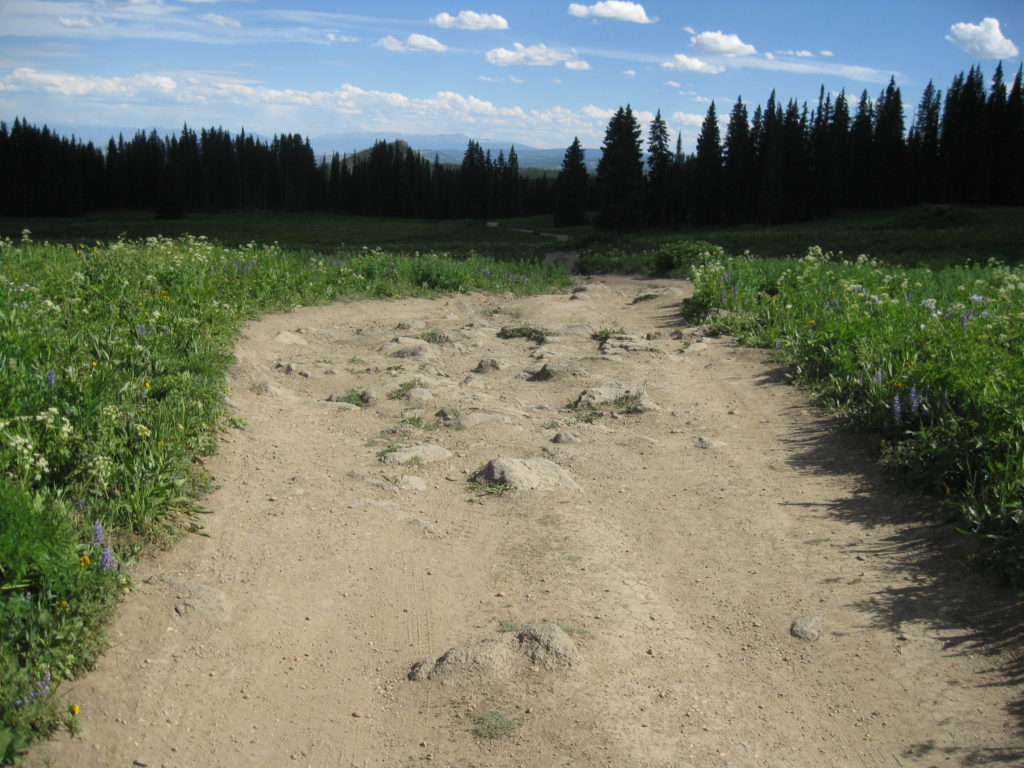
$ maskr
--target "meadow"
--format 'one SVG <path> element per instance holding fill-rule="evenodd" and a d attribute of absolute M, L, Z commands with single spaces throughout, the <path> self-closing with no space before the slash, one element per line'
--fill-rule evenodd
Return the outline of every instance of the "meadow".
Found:
<path fill-rule="evenodd" d="M 224 414 L 225 374 L 241 322 L 264 313 L 339 300 L 481 290 L 522 294 L 560 289 L 569 283 L 563 270 L 538 266 L 534 260 L 502 261 L 477 255 L 469 244 L 458 259 L 432 251 L 398 253 L 370 247 L 334 248 L 331 256 L 251 243 L 229 247 L 195 236 L 63 244 L 42 242 L 27 233 L 0 240 L 0 531 L 0 764 L 13 763 L 31 741 L 63 724 L 74 730 L 78 705 L 57 695 L 58 684 L 89 667 L 104 644 L 103 628 L 120 594 L 131 587 L 125 566 L 149 546 L 169 542 L 183 530 L 199 530 L 203 511 L 197 501 L 209 485 L 197 459 L 216 450 L 219 431 L 237 426 Z"/>

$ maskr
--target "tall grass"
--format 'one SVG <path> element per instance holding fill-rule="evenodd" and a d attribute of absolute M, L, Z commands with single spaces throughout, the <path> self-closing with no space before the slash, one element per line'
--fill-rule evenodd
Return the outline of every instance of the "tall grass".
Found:
<path fill-rule="evenodd" d="M 215 450 L 223 415 L 225 372 L 241 322 L 258 314 L 346 298 L 418 295 L 477 290 L 531 293 L 566 285 L 569 277 L 557 268 L 471 257 L 459 260 L 428 253 L 400 256 L 364 247 L 329 258 L 252 244 L 228 249 L 194 237 L 173 240 L 162 238 L 89 245 L 57 245 L 32 241 L 27 232 L 20 240 L 0 239 L 0 721 L 0 764 L 12 763 L 31 740 L 64 722 L 74 728 L 76 709 L 58 701 L 57 684 L 90 665 L 103 644 L 103 625 L 128 581 L 122 566 L 150 543 L 192 524 L 207 481 L 195 459 Z"/>
<path fill-rule="evenodd" d="M 746 256 L 711 258 L 693 268 L 695 291 L 690 310 L 724 309 L 716 322 L 745 343 L 773 348 L 779 359 L 790 364 L 798 380 L 812 386 L 857 429 L 878 432 L 883 438 L 883 463 L 943 498 L 942 510 L 964 532 L 978 538 L 977 556 L 982 564 L 1020 588 L 1024 587 L 1024 269 L 994 262 L 939 269 L 893 267 L 861 255 L 855 261 L 838 259 L 813 247 L 800 259 L 763 259 Z"/>

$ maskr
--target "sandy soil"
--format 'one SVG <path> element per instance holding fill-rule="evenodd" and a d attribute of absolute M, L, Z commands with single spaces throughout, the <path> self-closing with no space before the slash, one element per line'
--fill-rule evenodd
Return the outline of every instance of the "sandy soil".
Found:
<path fill-rule="evenodd" d="M 517 766 L 920 766 L 1024 764 L 1020 603 L 959 565 L 963 544 L 927 516 L 935 501 L 898 491 L 873 468 L 869 440 L 839 434 L 764 354 L 690 328 L 672 336 L 687 283 L 610 278 L 583 281 L 576 293 L 520 299 L 479 295 L 441 299 L 339 304 L 266 317 L 248 326 L 238 346 L 228 405 L 247 426 L 229 430 L 208 466 L 217 483 L 205 532 L 135 567 L 135 585 L 111 630 L 112 646 L 95 671 L 70 687 L 69 700 L 82 706 L 80 735 L 57 737 L 32 751 L 29 765 L 88 766 Z M 538 621 L 559 623 L 581 656 L 568 669 L 532 664 L 430 680 L 407 679 L 416 660 Z M 545 490 L 489 490 L 469 482 L 474 473 L 496 457 L 548 460 L 568 472 L 569 484 Z M 596 420 L 564 407 L 590 387 L 624 382 L 642 384 L 650 411 L 620 414 L 608 404 Z M 499 328 L 530 323 L 558 332 L 545 344 L 498 336 Z M 813 642 L 790 633 L 795 618 L 814 616 L 820 636 Z M 327 398 L 365 388 L 378 399 L 360 408 Z M 444 447 L 401 465 L 397 445 Z M 602 348 L 590 333 L 614 327 L 631 335 Z M 404 399 L 386 395 L 413 378 L 426 385 Z M 391 340 L 433 331 L 431 344 Z M 553 379 L 529 379 L 547 361 Z M 485 357 L 499 366 L 471 376 Z M 428 430 L 399 422 L 418 415 Z"/>

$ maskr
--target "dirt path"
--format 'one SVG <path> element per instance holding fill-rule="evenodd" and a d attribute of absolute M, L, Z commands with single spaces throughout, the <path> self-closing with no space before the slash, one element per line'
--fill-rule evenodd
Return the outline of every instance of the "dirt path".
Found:
<path fill-rule="evenodd" d="M 231 376 L 230 406 L 248 425 L 225 435 L 221 453 L 207 464 L 220 488 L 209 498 L 208 538 L 191 537 L 136 570 L 137 591 L 125 600 L 100 668 L 74 685 L 69 699 L 82 707 L 80 736 L 61 736 L 33 750 L 30 766 L 219 766 L 658 766 L 920 766 L 1023 764 L 1020 604 L 956 565 L 957 542 L 921 514 L 931 502 L 900 494 L 880 480 L 861 441 L 838 435 L 763 353 L 690 329 L 671 337 L 687 283 L 610 278 L 585 283 L 577 293 L 521 299 L 485 296 L 343 304 L 266 317 L 245 329 Z M 579 657 L 525 656 L 513 635 L 449 655 L 450 675 L 415 681 L 407 678 L 414 661 L 527 625 L 557 622 Z M 532 465 L 553 488 L 489 492 L 468 482 L 472 474 L 496 457 L 547 460 Z M 627 382 L 642 384 L 641 414 L 635 397 L 599 407 L 599 419 L 564 407 L 589 387 Z M 545 344 L 497 336 L 500 328 L 530 323 L 558 332 Z M 362 408 L 327 399 L 365 388 L 377 399 Z M 816 642 L 790 634 L 795 618 L 817 619 Z M 619 326 L 630 335 L 601 347 L 590 334 Z M 426 386 L 393 400 L 386 395 L 415 378 Z M 412 458 L 397 445 L 441 447 Z M 545 361 L 552 379 L 534 375 Z"/>

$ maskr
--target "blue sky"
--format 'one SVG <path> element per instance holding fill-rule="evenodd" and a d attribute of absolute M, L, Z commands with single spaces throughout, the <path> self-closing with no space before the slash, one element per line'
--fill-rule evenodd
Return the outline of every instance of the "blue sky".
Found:
<path fill-rule="evenodd" d="M 783 101 L 793 98 L 813 104 L 822 85 L 830 92 L 878 95 L 893 74 L 903 93 L 908 125 L 921 92 L 930 78 L 943 91 L 956 74 L 980 63 L 988 79 L 1000 58 L 1012 78 L 1024 48 L 1023 0 L 864 0 L 836 3 L 819 0 L 722 0 L 718 2 L 503 0 L 328 2 L 320 0 L 0 0 L 0 119 L 26 118 L 33 123 L 170 128 L 216 126 L 265 134 L 297 132 L 309 136 L 340 132 L 463 133 L 473 138 L 561 148 L 578 135 L 585 146 L 600 146 L 609 115 L 629 102 L 645 126 L 658 108 L 689 153 L 712 98 L 724 118 L 739 95 L 750 105 L 763 104 L 774 87 Z"/>

